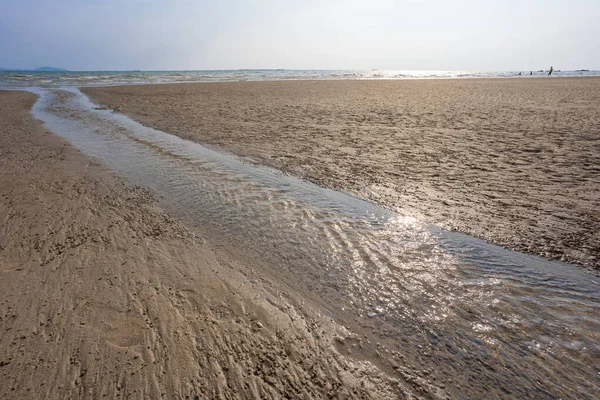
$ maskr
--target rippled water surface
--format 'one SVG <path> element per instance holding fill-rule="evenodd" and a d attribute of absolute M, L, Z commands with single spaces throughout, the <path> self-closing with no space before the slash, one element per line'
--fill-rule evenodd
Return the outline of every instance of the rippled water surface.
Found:
<path fill-rule="evenodd" d="M 217 234 L 235 246 L 254 251 L 270 270 L 323 306 L 324 312 L 357 334 L 339 342 L 339 350 L 359 359 L 371 361 L 427 397 L 485 398 L 504 397 L 544 398 L 596 398 L 600 387 L 600 280 L 596 274 L 576 266 L 546 260 L 500 248 L 462 234 L 445 231 L 335 191 L 329 190 L 153 129 L 147 128 L 113 111 L 96 109 L 76 88 L 69 91 L 37 90 L 41 95 L 33 114 L 84 152 L 96 156 L 137 184 L 151 188 L 163 197 L 166 207 L 188 222 Z"/>

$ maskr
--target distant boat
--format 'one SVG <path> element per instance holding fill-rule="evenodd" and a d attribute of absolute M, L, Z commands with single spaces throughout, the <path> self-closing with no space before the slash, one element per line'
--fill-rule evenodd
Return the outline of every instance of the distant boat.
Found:
<path fill-rule="evenodd" d="M 578 69 L 580 70 L 575 70 L 575 72 L 588 72 L 591 70 L 585 69 Z"/>

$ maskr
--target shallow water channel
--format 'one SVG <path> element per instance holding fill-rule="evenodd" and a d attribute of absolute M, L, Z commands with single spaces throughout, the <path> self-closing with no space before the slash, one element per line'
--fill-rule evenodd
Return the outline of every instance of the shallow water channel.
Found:
<path fill-rule="evenodd" d="M 339 192 L 333 191 L 151 128 L 147 128 L 121 114 L 98 108 L 76 89 L 62 90 L 38 89 L 40 97 L 32 112 L 50 128 L 87 154 L 97 157 L 135 184 L 147 187 L 160 195 L 166 208 L 188 223 L 216 234 L 234 247 L 247 249 L 257 255 L 269 269 L 323 306 L 323 312 L 358 335 L 339 343 L 337 348 L 352 357 L 373 362 L 425 397 L 478 398 L 512 397 L 537 398 L 594 398 L 600 395 L 600 278 L 594 273 L 577 266 L 547 260 L 501 248 L 462 234 L 442 230 Z"/>

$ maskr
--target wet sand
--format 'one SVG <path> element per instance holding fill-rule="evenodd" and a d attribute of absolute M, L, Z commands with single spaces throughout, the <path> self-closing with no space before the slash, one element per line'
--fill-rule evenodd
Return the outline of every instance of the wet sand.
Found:
<path fill-rule="evenodd" d="M 269 280 L 250 259 L 233 258 L 162 211 L 147 190 L 129 186 L 113 173 L 46 130 L 28 114 L 36 96 L 28 93 L 0 91 L 0 284 L 0 398 L 213 398 L 393 398 L 412 391 L 370 364 L 343 357 L 335 348 L 348 332 L 313 311 L 309 301 L 298 298 L 286 288 Z"/>
<path fill-rule="evenodd" d="M 83 90 L 95 102 L 128 115 L 144 124 L 200 143 L 217 146 L 329 187 L 343 190 L 407 214 L 519 250 L 594 267 L 600 266 L 600 137 L 600 78 L 412 80 L 408 81 L 325 81 L 212 83 L 89 88 Z"/>

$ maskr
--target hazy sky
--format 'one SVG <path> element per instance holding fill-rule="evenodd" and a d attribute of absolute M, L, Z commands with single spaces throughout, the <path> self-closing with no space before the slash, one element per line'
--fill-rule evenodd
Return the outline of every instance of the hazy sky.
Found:
<path fill-rule="evenodd" d="M 491 1 L 459 0 L 304 0 L 213 1 L 187 0 L 0 0 L 0 66 L 32 68 L 44 65 L 58 66 L 73 70 L 106 69 L 227 69 L 250 68 L 339 69 L 517 70 L 543 69 L 553 65 L 557 69 L 600 69 L 600 0 Z"/>

